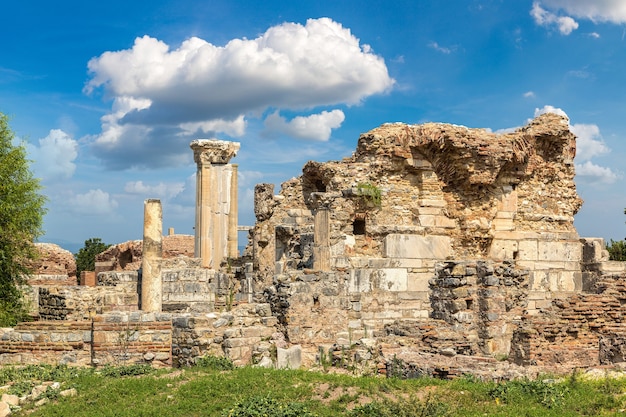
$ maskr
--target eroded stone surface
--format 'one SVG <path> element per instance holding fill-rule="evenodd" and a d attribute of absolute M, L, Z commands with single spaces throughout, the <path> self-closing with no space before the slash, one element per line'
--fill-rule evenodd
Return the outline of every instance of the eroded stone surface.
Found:
<path fill-rule="evenodd" d="M 334 195 L 327 202 L 330 212 L 330 243 L 333 248 L 333 261 L 337 265 L 354 256 L 443 259 L 447 257 L 476 257 L 480 258 L 563 261 L 563 242 L 579 245 L 572 218 L 583 203 L 575 191 L 574 175 L 575 136 L 571 133 L 566 118 L 546 113 L 515 132 L 500 135 L 481 129 L 434 123 L 422 125 L 388 124 L 361 135 L 355 154 L 341 161 L 323 163 L 309 162 L 303 169 L 303 175 L 283 183 L 279 195 L 272 199 L 273 210 L 260 209 L 254 237 L 260 269 L 270 278 L 276 269 L 273 264 L 278 261 L 287 268 L 313 264 L 307 260 L 312 254 L 305 253 L 320 195 Z M 365 187 L 374 187 L 382 194 L 378 208 L 368 197 Z M 569 257 L 574 262 L 579 261 L 580 251 L 576 249 Z M 534 247 L 522 243 L 535 241 Z M 541 246 L 535 242 L 550 242 Z M 393 243 L 407 241 L 405 245 Z"/>
<path fill-rule="evenodd" d="M 191 142 L 190 146 L 194 153 L 194 161 L 198 164 L 224 164 L 228 163 L 230 159 L 236 155 L 240 147 L 239 142 L 234 142 L 211 139 L 198 139 Z"/>

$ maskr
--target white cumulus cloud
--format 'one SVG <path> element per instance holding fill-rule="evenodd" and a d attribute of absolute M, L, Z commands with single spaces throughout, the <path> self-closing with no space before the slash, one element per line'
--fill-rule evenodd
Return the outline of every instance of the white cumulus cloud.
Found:
<path fill-rule="evenodd" d="M 246 122 L 243 115 L 242 115 L 231 121 L 219 119 L 201 122 L 195 122 L 183 123 L 179 126 L 184 132 L 184 134 L 192 134 L 201 133 L 203 134 L 215 132 L 223 132 L 232 137 L 240 137 L 244 135 L 246 126 Z"/>
<path fill-rule="evenodd" d="M 71 209 L 73 211 L 80 214 L 105 215 L 113 213 L 118 206 L 118 202 L 109 195 L 110 194 L 99 189 L 95 189 L 83 194 L 77 194 L 71 197 L 68 202 Z"/>
<path fill-rule="evenodd" d="M 356 38 L 349 29 L 328 18 L 309 19 L 306 24 L 284 23 L 270 28 L 255 39 L 233 39 L 222 47 L 193 36 L 174 49 L 162 41 L 148 36 L 137 38 L 131 49 L 105 53 L 89 61 L 88 66 L 91 77 L 84 88 L 87 93 L 101 88 L 115 101 L 111 113 L 102 118 L 102 133 L 95 138 L 94 150 L 112 168 L 125 168 L 133 166 L 161 166 L 181 163 L 180 156 L 188 153 L 188 142 L 198 132 L 211 135 L 221 133 L 238 137 L 245 133 L 245 118 L 257 117 L 268 109 L 303 111 L 314 107 L 358 104 L 370 95 L 388 92 L 396 82 L 389 76 L 384 60 Z M 150 147 L 159 148 L 159 152 L 149 152 Z"/>
<path fill-rule="evenodd" d="M 326 111 L 308 116 L 298 116 L 289 121 L 280 115 L 278 111 L 274 112 L 265 119 L 266 134 L 269 135 L 276 133 L 283 134 L 296 138 L 308 140 L 324 141 L 328 141 L 331 135 L 331 131 L 341 126 L 345 118 L 344 113 L 340 110 L 335 109 L 330 112 Z"/>
<path fill-rule="evenodd" d="M 563 10 L 567 13 L 580 19 L 586 19 L 595 22 L 608 22 L 616 24 L 626 23 L 626 2 L 622 0 L 542 0 L 541 3 L 546 7 L 556 10 Z"/>
<path fill-rule="evenodd" d="M 541 7 L 540 3 L 534 2 L 530 13 L 537 25 L 549 27 L 556 26 L 561 34 L 568 35 L 579 27 L 579 25 L 571 16 L 560 16 Z"/>
<path fill-rule="evenodd" d="M 75 171 L 76 167 L 74 162 L 78 155 L 78 143 L 63 131 L 58 129 L 52 129 L 46 137 L 38 140 L 38 145 L 29 144 L 28 149 L 29 155 L 34 160 L 33 169 L 35 174 L 45 182 L 52 182 L 71 178 Z"/>
<path fill-rule="evenodd" d="M 571 124 L 571 130 L 577 137 L 577 154 L 576 156 L 579 161 L 587 161 L 594 157 L 609 153 L 611 151 L 602 139 L 599 127 L 594 124 Z"/>
<path fill-rule="evenodd" d="M 609 184 L 615 182 L 622 177 L 613 171 L 609 168 L 600 166 L 595 164 L 590 161 L 586 161 L 582 164 L 575 164 L 576 172 L 577 176 L 581 176 L 590 178 L 592 182 L 597 182 Z"/>
<path fill-rule="evenodd" d="M 545 105 L 544 107 L 540 108 L 535 108 L 534 114 L 534 118 L 542 114 L 548 113 L 552 113 L 565 117 L 569 119 L 569 117 L 564 110 L 555 107 L 550 105 Z"/>
<path fill-rule="evenodd" d="M 576 145 L 577 149 L 576 156 L 576 161 L 583 162 L 575 164 L 577 176 L 585 177 L 593 182 L 612 183 L 619 179 L 620 175 L 609 168 L 600 166 L 590 161 L 593 158 L 610 152 L 610 148 L 605 143 L 602 139 L 599 127 L 594 124 L 570 124 L 570 129 L 577 137 Z M 541 114 L 548 113 L 553 113 L 561 115 L 569 119 L 568 115 L 562 109 L 547 105 L 542 108 L 535 109 L 535 117 Z"/>

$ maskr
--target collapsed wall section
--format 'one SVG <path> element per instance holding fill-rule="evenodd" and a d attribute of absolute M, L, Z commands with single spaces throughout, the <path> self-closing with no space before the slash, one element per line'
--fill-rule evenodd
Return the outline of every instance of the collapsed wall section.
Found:
<path fill-rule="evenodd" d="M 304 362 L 310 365 L 317 360 L 320 347 L 327 350 L 337 346 L 349 348 L 356 343 L 365 343 L 374 338 L 384 341 L 393 336 L 412 335 L 410 345 L 420 352 L 438 353 L 444 350 L 453 355 L 508 355 L 511 339 L 527 307 L 529 272 L 515 267 L 512 262 L 495 263 L 490 261 L 448 261 L 436 265 L 436 274 L 421 282 L 417 281 L 418 276 L 410 270 L 419 269 L 419 262 L 411 266 L 393 264 L 387 258 L 372 259 L 351 271 L 322 273 L 312 271 L 276 276 L 274 284 L 267 291 L 268 299 L 289 342 L 303 346 Z"/>
<path fill-rule="evenodd" d="M 433 274 L 435 263 L 447 259 L 490 259 L 496 261 L 512 260 L 521 268 L 529 270 L 529 310 L 536 313 L 542 304 L 581 290 L 582 280 L 580 269 L 582 247 L 572 219 L 582 203 L 575 190 L 574 175 L 575 136 L 571 133 L 567 119 L 554 114 L 543 114 L 512 133 L 496 134 L 486 130 L 436 123 L 420 125 L 387 124 L 361 135 L 353 157 L 325 163 L 310 162 L 305 165 L 302 176 L 284 182 L 278 195 L 273 195 L 273 187 L 263 184 L 257 187 L 255 197 L 257 222 L 252 233 L 256 269 L 264 285 L 271 285 L 273 275 L 303 269 L 343 271 L 358 268 L 363 258 L 388 259 L 402 263 L 404 259 L 420 260 L 424 275 Z"/>

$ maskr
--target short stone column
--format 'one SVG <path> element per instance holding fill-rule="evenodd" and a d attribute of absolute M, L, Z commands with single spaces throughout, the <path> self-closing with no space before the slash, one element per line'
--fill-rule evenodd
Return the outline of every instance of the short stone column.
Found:
<path fill-rule="evenodd" d="M 161 272 L 162 244 L 162 210 L 161 201 L 157 199 L 149 199 L 144 202 L 144 229 L 142 255 L 141 296 L 141 310 L 152 312 L 160 312 L 162 309 L 162 281 Z"/>
<path fill-rule="evenodd" d="M 314 234 L 313 257 L 313 266 L 314 270 L 326 272 L 330 271 L 331 267 L 330 238 L 330 207 L 334 199 L 335 195 L 330 193 L 321 193 L 315 192 L 311 194 L 311 198 L 314 208 Z"/>
<path fill-rule="evenodd" d="M 198 139 L 191 142 L 190 146 L 194 153 L 194 160 L 197 164 L 196 185 L 195 253 L 196 258 L 201 258 L 202 266 L 206 268 L 218 269 L 223 259 L 229 255 L 228 250 L 230 223 L 230 216 L 237 216 L 236 205 L 231 204 L 237 199 L 236 189 L 232 191 L 233 181 L 233 166 L 227 162 L 235 156 L 240 147 L 240 143 L 217 140 Z"/>

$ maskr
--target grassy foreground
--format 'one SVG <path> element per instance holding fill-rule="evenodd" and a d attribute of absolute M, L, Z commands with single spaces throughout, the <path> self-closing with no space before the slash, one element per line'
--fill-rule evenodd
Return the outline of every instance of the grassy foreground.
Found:
<path fill-rule="evenodd" d="M 153 370 L 144 366 L 109 367 L 96 370 L 46 366 L 10 367 L 0 368 L 0 385 L 5 385 L 4 392 L 25 395 L 40 381 L 60 381 L 60 387 L 48 390 L 39 397 L 49 399 L 46 404 L 35 406 L 34 400 L 12 415 L 19 416 L 205 416 L 264 416 L 268 417 L 325 416 L 546 416 L 597 416 L 626 415 L 626 379 L 603 378 L 595 381 L 584 380 L 577 374 L 558 380 L 541 379 L 533 381 L 526 380 L 497 383 L 480 382 L 470 377 L 447 381 L 426 378 L 411 380 L 374 377 L 362 377 L 305 371 L 272 370 L 248 367 L 233 369 L 225 361 L 209 359 L 196 368 Z M 75 387 L 77 396 L 61 397 L 58 392 Z"/>

